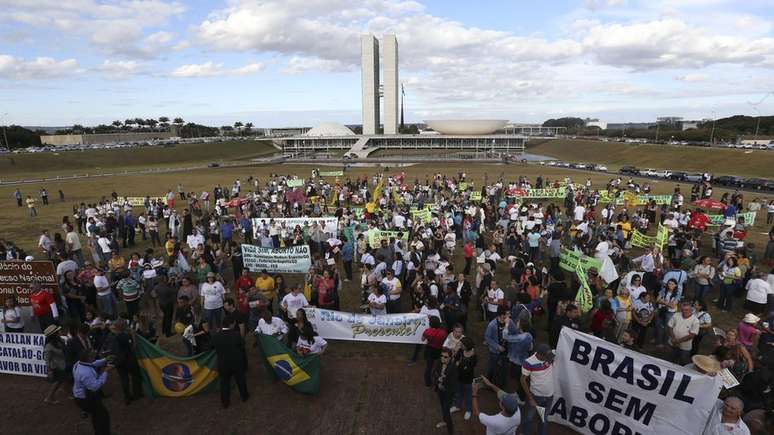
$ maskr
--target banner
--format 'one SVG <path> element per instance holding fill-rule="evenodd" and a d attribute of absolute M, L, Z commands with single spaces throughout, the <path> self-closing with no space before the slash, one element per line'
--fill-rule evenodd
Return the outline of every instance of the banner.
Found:
<path fill-rule="evenodd" d="M 717 376 L 713 377 L 634 351 L 626 349 L 593 336 L 575 331 L 569 328 L 562 328 L 553 369 L 554 387 L 554 401 L 546 413 L 549 421 L 567 426 L 582 434 L 593 435 L 644 434 L 694 435 L 702 433 L 720 392 L 722 380 Z"/>
<path fill-rule="evenodd" d="M 597 271 L 601 271 L 602 265 L 602 261 L 596 258 L 590 257 L 578 252 L 564 248 L 562 248 L 560 252 L 560 267 L 565 270 L 571 272 L 575 272 L 578 268 L 580 266 L 584 272 L 593 267 L 597 269 Z"/>
<path fill-rule="evenodd" d="M 363 207 L 350 207 L 350 210 L 354 216 L 356 220 L 361 220 L 364 218 L 365 210 Z"/>
<path fill-rule="evenodd" d="M 422 334 L 429 326 L 429 318 L 426 314 L 410 313 L 378 315 L 379 316 L 357 313 L 348 313 L 317 308 L 305 308 L 305 314 L 317 333 L 323 338 L 341 340 L 375 342 L 406 343 L 420 344 L 422 340 Z"/>
<path fill-rule="evenodd" d="M 20 333 L 2 333 L 0 336 L 0 373 L 42 377 L 46 377 L 48 372 L 48 368 L 43 356 L 45 343 L 45 336 L 42 334 Z"/>
<path fill-rule="evenodd" d="M 253 245 L 246 244 L 242 244 L 242 254 L 244 267 L 253 272 L 257 272 L 265 269 L 270 273 L 307 273 L 311 266 L 310 250 L 308 245 L 303 245 L 277 249 L 271 248 L 265 248 Z"/>
<path fill-rule="evenodd" d="M 133 197 L 117 197 L 117 202 L 120 204 L 125 204 L 127 203 L 133 207 L 143 206 L 144 208 L 146 197 L 139 196 L 141 197 Z M 168 199 L 164 196 L 160 196 L 154 197 L 152 196 L 147 198 L 151 205 L 155 200 L 159 204 L 166 204 Z"/>
<path fill-rule="evenodd" d="M 304 183 L 304 179 L 289 179 L 291 180 L 287 180 L 287 186 L 291 188 L 300 187 L 304 186 L 305 182 Z"/>
<path fill-rule="evenodd" d="M 375 249 L 381 246 L 381 240 L 385 239 L 389 241 L 392 238 L 399 239 L 403 241 L 404 250 L 407 246 L 408 240 L 408 231 L 392 231 L 373 229 L 367 231 L 366 237 L 371 248 Z M 399 238 L 399 233 L 403 234 Z"/>
<path fill-rule="evenodd" d="M 743 213 L 737 213 L 735 221 L 741 217 L 744 219 L 744 223 L 751 226 L 753 225 L 756 217 L 757 212 L 747 212 Z M 726 218 L 722 215 L 707 215 L 710 221 L 707 225 L 712 226 L 717 226 L 721 225 L 725 222 Z"/>
<path fill-rule="evenodd" d="M 656 237 L 652 236 L 648 236 L 643 234 L 636 229 L 632 231 L 631 244 L 634 247 L 638 247 L 643 248 L 656 246 Z"/>
<path fill-rule="evenodd" d="M 56 300 L 58 300 L 59 285 L 55 269 L 52 262 L 48 261 L 0 261 L 0 303 L 5 304 L 5 300 L 8 296 L 15 295 L 19 306 L 30 306 L 29 296 L 30 285 L 36 282 L 40 283 L 42 287 L 51 290 Z"/>
<path fill-rule="evenodd" d="M 143 381 L 144 395 L 152 397 L 182 397 L 194 395 L 200 392 L 213 390 L 218 388 L 218 383 L 214 381 L 218 378 L 217 365 L 217 356 L 213 350 L 190 357 L 181 357 L 170 354 L 148 341 L 140 335 L 136 335 L 137 355 Z"/>
<path fill-rule="evenodd" d="M 579 262 L 576 266 L 576 274 L 580 283 L 580 287 L 575 298 L 582 313 L 589 312 L 593 307 L 593 294 L 587 281 L 586 272 Z"/>
<path fill-rule="evenodd" d="M 324 232 L 336 236 L 338 232 L 338 218 L 334 216 L 332 217 L 310 217 L 288 218 L 252 218 L 254 237 L 257 241 L 260 236 L 260 231 L 263 230 L 265 225 L 274 224 L 278 224 L 285 227 L 287 230 L 292 232 L 296 226 L 300 226 L 302 230 L 307 230 L 315 223 L 322 227 Z"/>
<path fill-rule="evenodd" d="M 669 233 L 668 228 L 659 223 L 659 225 L 656 236 L 656 246 L 660 248 L 663 252 L 664 247 L 668 241 Z"/>
<path fill-rule="evenodd" d="M 458 185 L 458 190 L 461 191 L 466 191 L 468 187 L 468 183 L 466 182 L 460 182 Z"/>
<path fill-rule="evenodd" d="M 510 189 L 508 192 L 508 196 L 518 197 L 523 198 L 564 198 L 566 194 L 566 187 L 561 187 L 557 188 L 531 189 Z"/>
<path fill-rule="evenodd" d="M 630 206 L 634 206 L 643 205 L 650 202 L 651 200 L 655 201 L 657 205 L 671 204 L 672 195 L 651 195 L 647 194 L 643 195 L 635 195 L 632 193 L 627 191 L 623 191 L 623 195 L 615 198 L 615 205 L 619 206 L 624 204 L 624 201 L 628 201 Z M 608 190 L 600 191 L 599 203 L 604 204 L 611 203 L 614 197 Z"/>
<path fill-rule="evenodd" d="M 320 177 L 340 177 L 344 175 L 344 172 L 341 170 L 337 171 L 322 171 L 318 173 L 319 178 Z"/>
<path fill-rule="evenodd" d="M 315 395 L 319 394 L 319 386 L 320 356 L 316 354 L 308 355 L 304 357 L 298 356 L 282 343 L 274 337 L 262 334 L 256 334 L 262 349 L 262 354 L 266 357 L 265 362 L 267 368 L 273 375 L 298 392 Z"/>
<path fill-rule="evenodd" d="M 481 201 L 482 199 L 482 195 L 480 191 L 472 191 L 470 194 L 470 201 Z"/>
<path fill-rule="evenodd" d="M 432 214 L 429 209 L 425 208 L 420 210 L 412 210 L 411 212 L 412 218 L 415 222 L 424 224 L 431 222 L 432 218 Z"/>
<path fill-rule="evenodd" d="M 204 236 L 202 235 L 188 235 L 186 240 L 186 244 L 188 245 L 190 249 L 195 250 L 201 243 L 202 245 L 205 243 Z"/>

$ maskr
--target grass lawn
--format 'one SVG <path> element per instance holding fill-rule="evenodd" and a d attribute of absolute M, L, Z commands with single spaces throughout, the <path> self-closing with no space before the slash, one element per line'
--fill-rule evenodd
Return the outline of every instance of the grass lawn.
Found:
<path fill-rule="evenodd" d="M 12 154 L 0 156 L 0 179 L 5 180 L 30 179 L 50 176 L 93 173 L 98 173 L 110 170 L 128 170 L 133 169 L 179 167 L 195 164 L 206 164 L 212 162 L 225 162 L 248 159 L 272 154 L 279 151 L 267 141 L 255 140 L 247 141 L 231 141 L 215 143 L 180 144 L 173 147 L 155 146 L 151 147 L 105 150 L 71 151 L 56 153 Z"/>
<path fill-rule="evenodd" d="M 527 152 L 552 157 L 570 162 L 577 162 L 607 164 L 610 170 L 616 170 L 623 165 L 633 165 L 639 168 L 670 169 L 685 171 L 703 172 L 707 171 L 716 175 L 734 175 L 746 177 L 758 177 L 769 178 L 774 177 L 774 152 L 770 151 L 694 147 L 684 146 L 642 144 L 632 144 L 573 139 L 533 140 L 527 143 Z"/>

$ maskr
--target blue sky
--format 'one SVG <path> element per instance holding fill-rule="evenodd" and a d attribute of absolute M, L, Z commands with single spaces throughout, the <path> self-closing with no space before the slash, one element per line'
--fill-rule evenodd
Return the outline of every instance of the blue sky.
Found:
<path fill-rule="evenodd" d="M 271 0 L 183 1 L 161 0 L 0 0 L 0 124 L 45 125 L 97 124 L 130 117 L 175 117 L 215 125 L 252 122 L 257 126 L 313 125 L 325 121 L 360 123 L 359 34 L 397 33 L 400 49 L 400 78 L 406 87 L 407 122 L 436 118 L 506 118 L 516 122 L 540 122 L 550 117 L 569 116 L 594 117 L 609 121 L 645 121 L 666 115 L 702 118 L 735 114 L 774 114 L 774 62 L 774 0 L 727 1 L 723 0 L 563 0 L 547 2 L 516 0 L 443 1 L 379 0 Z"/>

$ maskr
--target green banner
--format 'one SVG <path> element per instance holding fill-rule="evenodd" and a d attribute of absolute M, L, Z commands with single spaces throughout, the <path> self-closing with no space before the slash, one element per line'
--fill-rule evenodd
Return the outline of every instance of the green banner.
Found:
<path fill-rule="evenodd" d="M 214 381 L 218 378 L 217 365 L 217 358 L 214 350 L 190 357 L 181 357 L 173 355 L 146 340 L 141 335 L 136 335 L 137 356 L 141 371 L 145 396 L 154 397 L 181 397 L 190 396 L 203 391 L 209 391 L 218 387 L 218 383 Z"/>
<path fill-rule="evenodd" d="M 420 210 L 411 210 L 412 217 L 416 222 L 423 223 L 429 223 L 432 219 L 432 215 L 431 211 L 427 208 Z"/>
<path fill-rule="evenodd" d="M 287 180 L 287 186 L 290 187 L 300 187 L 304 186 L 304 179 L 289 179 L 291 180 Z"/>
<path fill-rule="evenodd" d="M 460 182 L 458 188 L 459 186 L 459 191 L 466 191 L 468 187 L 468 183 L 466 182 Z"/>
<path fill-rule="evenodd" d="M 470 193 L 470 200 L 473 201 L 481 201 L 482 197 L 482 195 L 480 191 L 474 191 Z"/>
<path fill-rule="evenodd" d="M 340 177 L 344 175 L 344 172 L 340 170 L 341 171 L 322 171 L 317 174 L 321 177 Z"/>
<path fill-rule="evenodd" d="M 522 198 L 540 198 L 544 199 L 557 198 L 564 198 L 566 194 L 566 187 L 561 187 L 557 188 L 529 189 L 516 189 L 517 194 L 512 194 L 507 196 L 513 197 Z"/>
<path fill-rule="evenodd" d="M 319 394 L 320 384 L 320 357 L 316 354 L 300 357 L 274 337 L 262 334 L 257 335 L 264 356 L 267 369 L 277 378 L 298 392 L 315 395 Z"/>
<path fill-rule="evenodd" d="M 367 236 L 368 242 L 371 247 L 375 249 L 379 247 L 382 239 L 390 240 L 392 238 L 398 239 L 399 238 L 404 242 L 403 246 L 405 250 L 408 240 L 408 231 L 391 231 L 372 229 L 367 231 Z M 403 233 L 401 237 L 399 237 L 399 233 Z"/>
<path fill-rule="evenodd" d="M 756 212 L 747 212 L 743 213 L 736 213 L 736 221 L 741 217 L 744 219 L 744 223 L 748 225 L 753 225 L 756 217 Z M 722 225 L 725 221 L 724 215 L 707 215 L 711 222 L 707 225 L 716 226 Z"/>
<path fill-rule="evenodd" d="M 631 244 L 633 247 L 637 247 L 644 248 L 649 247 L 656 246 L 656 236 L 648 236 L 643 234 L 637 230 L 632 230 Z"/>
<path fill-rule="evenodd" d="M 599 271 L 601 270 L 602 262 L 595 258 L 587 256 L 581 253 L 566 249 L 567 248 L 562 248 L 560 254 L 560 267 L 573 273 L 577 268 L 579 264 L 584 270 L 588 270 L 589 268 L 594 267 Z"/>
<path fill-rule="evenodd" d="M 631 206 L 643 205 L 653 200 L 659 205 L 666 204 L 671 204 L 672 195 L 634 195 L 624 191 L 623 194 L 615 198 L 615 205 L 623 205 L 626 199 L 628 199 Z M 605 190 L 600 192 L 599 202 L 603 204 L 610 203 L 613 199 L 613 195 L 611 195 L 609 191 Z"/>
<path fill-rule="evenodd" d="M 582 312 L 589 312 L 593 307 L 593 294 L 587 281 L 586 272 L 578 262 L 575 272 L 581 286 L 576 295 L 576 300 L 578 303 L 579 307 Z"/>
<path fill-rule="evenodd" d="M 356 219 L 361 220 L 363 219 L 365 213 L 365 209 L 362 207 L 350 207 L 350 210 L 354 215 Z"/>
<path fill-rule="evenodd" d="M 656 237 L 656 246 L 660 248 L 663 252 L 664 247 L 668 241 L 669 233 L 668 228 L 660 224 L 659 225 Z"/>

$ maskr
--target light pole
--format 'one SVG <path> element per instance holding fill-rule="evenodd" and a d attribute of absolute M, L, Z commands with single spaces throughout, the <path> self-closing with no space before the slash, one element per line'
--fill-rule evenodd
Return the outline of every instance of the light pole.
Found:
<path fill-rule="evenodd" d="M 754 137 L 754 141 L 757 145 L 757 139 L 759 131 L 760 121 L 760 113 L 757 107 L 753 107 L 756 113 L 757 117 L 756 127 Z"/>
<path fill-rule="evenodd" d="M 714 134 L 716 122 L 716 112 L 714 111 L 712 111 L 713 117 L 713 121 L 711 131 L 710 142 L 710 146 L 714 145 Z"/>
<path fill-rule="evenodd" d="M 5 145 L 5 147 L 9 150 L 10 150 L 10 146 L 7 137 L 6 126 L 4 121 L 3 126 L 3 134 Z M 7 112 L 2 115 L 3 120 L 4 118 L 5 120 L 8 114 Z"/>

